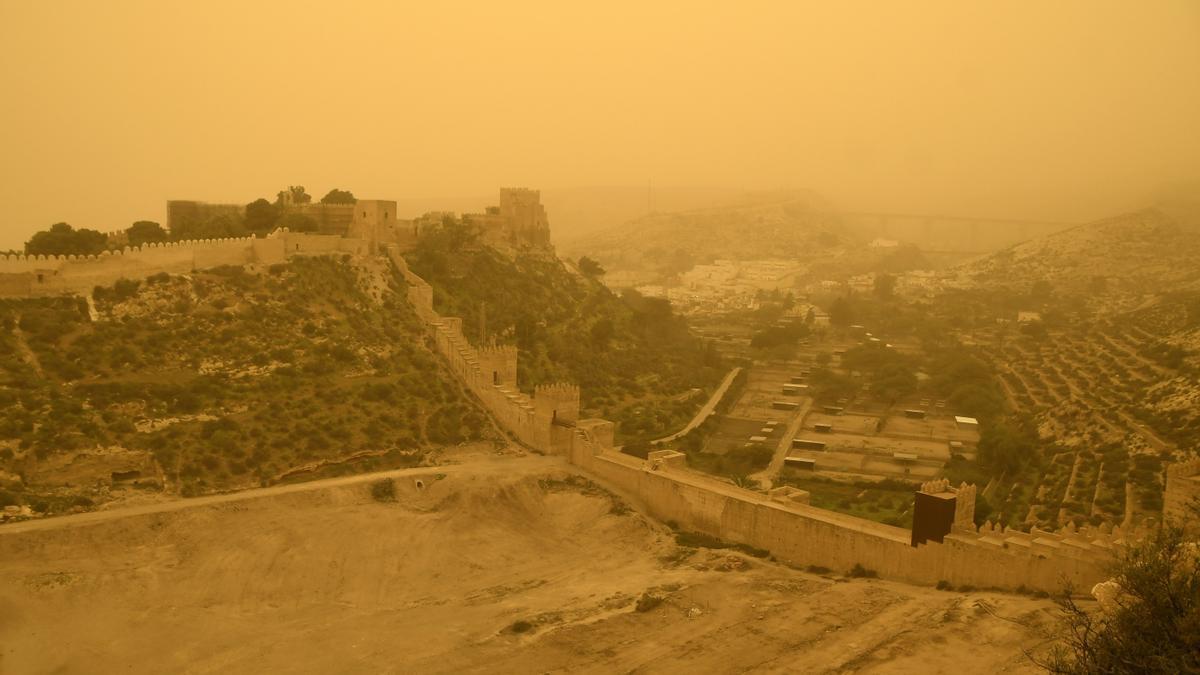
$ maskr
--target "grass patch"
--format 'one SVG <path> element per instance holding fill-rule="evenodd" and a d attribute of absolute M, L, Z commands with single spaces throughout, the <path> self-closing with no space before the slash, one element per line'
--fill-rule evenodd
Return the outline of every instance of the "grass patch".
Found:
<path fill-rule="evenodd" d="M 811 506 L 830 510 L 902 528 L 910 528 L 912 523 L 912 512 L 913 494 L 918 489 L 916 485 L 903 481 L 889 479 L 877 482 L 865 481 L 844 482 L 816 476 L 802 474 L 792 469 L 785 468 L 777 483 L 809 491 Z"/>

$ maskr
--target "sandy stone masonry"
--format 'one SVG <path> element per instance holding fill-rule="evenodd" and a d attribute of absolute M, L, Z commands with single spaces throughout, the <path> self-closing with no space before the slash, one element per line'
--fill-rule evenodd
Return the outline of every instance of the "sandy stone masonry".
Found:
<path fill-rule="evenodd" d="M 177 274 L 226 265 L 275 264 L 293 256 L 344 252 L 359 255 L 379 253 L 383 247 L 404 251 L 414 248 L 423 228 L 440 220 L 429 216 L 407 221 L 397 217 L 397 202 L 392 200 L 362 199 L 353 204 L 322 204 L 288 205 L 291 210 L 313 217 L 319 227 L 316 233 L 291 232 L 282 227 L 264 238 L 245 237 L 165 242 L 118 249 L 87 256 L 0 255 L 0 297 L 23 298 L 70 294 L 88 295 L 94 287 L 111 285 L 122 278 L 138 280 L 163 272 Z M 551 250 L 548 219 L 538 191 L 524 188 L 501 188 L 498 205 L 481 214 L 464 214 L 461 219 L 477 227 L 482 241 L 502 250 Z M 234 204 L 215 204 L 184 200 L 167 201 L 168 229 L 188 218 L 205 218 L 217 215 L 241 216 L 245 208 Z M 120 242 L 125 233 L 117 233 L 109 241 Z"/>
<path fill-rule="evenodd" d="M 394 218 L 391 202 L 374 201 L 358 218 L 364 238 L 277 230 L 266 237 L 149 244 L 87 257 L 0 256 L 0 297 L 31 297 L 67 293 L 89 293 L 93 287 L 163 273 L 182 273 L 223 265 L 274 264 L 298 255 L 351 254 L 361 256 L 383 253 L 395 264 L 408 283 L 407 296 L 435 346 L 457 376 L 504 428 L 529 447 L 562 457 L 640 503 L 654 518 L 678 523 L 680 527 L 770 551 L 777 558 L 796 565 L 816 565 L 844 572 L 858 564 L 888 578 L 929 585 L 942 581 L 959 585 L 1058 592 L 1065 580 L 1082 589 L 1106 578 L 1103 570 L 1113 551 L 1139 535 L 1116 528 L 1063 528 L 1057 532 L 1005 530 L 989 522 L 977 530 L 973 524 L 975 486 L 964 484 L 953 490 L 945 479 L 924 484 L 922 492 L 954 492 L 953 526 L 940 543 L 933 541 L 914 546 L 907 530 L 812 507 L 805 492 L 792 489 L 763 494 L 739 488 L 687 468 L 683 453 L 664 449 L 643 460 L 622 453 L 615 447 L 612 421 L 580 418 L 580 389 L 568 382 L 536 386 L 531 397 L 517 387 L 517 349 L 510 345 L 472 346 L 463 334 L 461 318 L 440 316 L 433 308 L 433 288 L 409 269 L 402 255 L 411 242 L 383 236 L 373 220 Z M 1180 513 L 1185 503 L 1200 494 L 1199 460 L 1169 467 L 1165 512 Z M 526 234 L 540 233 L 545 226 L 544 213 L 534 208 L 536 195 L 520 195 L 520 206 L 527 209 Z"/>
<path fill-rule="evenodd" d="M 816 565 L 844 572 L 859 564 L 885 577 L 931 586 L 943 580 L 955 585 L 1060 592 L 1064 581 L 1085 589 L 1105 578 L 1104 565 L 1127 537 L 1119 528 L 1064 528 L 1058 532 L 1004 530 L 988 522 L 977 530 L 973 523 L 976 487 L 964 484 L 955 489 L 954 527 L 942 542 L 911 546 L 909 531 L 809 506 L 807 493 L 793 488 L 775 490 L 766 495 L 740 488 L 686 468 L 686 456 L 674 450 L 656 450 L 645 461 L 622 453 L 614 446 L 614 423 L 599 419 L 579 419 L 579 387 L 567 384 L 542 385 L 529 397 L 516 388 L 516 349 L 508 347 L 473 348 L 461 332 L 461 318 L 440 316 L 433 308 L 433 292 L 430 285 L 409 269 L 398 249 L 387 252 L 409 284 L 408 296 L 418 314 L 427 324 L 437 347 L 457 375 L 505 429 L 527 445 L 545 453 L 559 455 L 640 503 L 653 516 L 691 530 L 770 551 L 777 558 L 796 565 Z M 951 492 L 948 480 L 925 483 L 923 491 Z"/>
<path fill-rule="evenodd" d="M 121 279 L 141 280 L 158 273 L 182 274 L 225 265 L 276 264 L 296 255 L 346 253 L 362 255 L 367 253 L 370 244 L 365 240 L 318 234 L 294 233 L 282 228 L 263 238 L 251 237 L 152 243 L 85 256 L 0 255 L 0 297 L 26 298 L 70 294 L 88 294 L 97 286 L 111 285 Z"/>

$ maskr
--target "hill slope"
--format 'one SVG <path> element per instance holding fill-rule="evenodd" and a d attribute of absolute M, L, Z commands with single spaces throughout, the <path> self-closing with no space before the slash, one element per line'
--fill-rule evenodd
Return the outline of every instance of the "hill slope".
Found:
<path fill-rule="evenodd" d="M 463 318 L 463 331 L 473 344 L 480 344 L 483 329 L 490 340 L 517 345 L 519 352 L 519 385 L 526 391 L 539 384 L 566 381 L 580 385 L 584 415 L 605 417 L 616 422 L 623 438 L 657 437 L 681 427 L 703 402 L 703 392 L 714 388 L 725 372 L 719 358 L 704 342 L 691 335 L 684 320 L 674 315 L 668 302 L 634 296 L 617 297 L 596 280 L 584 277 L 550 256 L 532 254 L 509 257 L 487 247 L 465 244 L 447 254 L 444 246 L 421 246 L 406 257 L 412 269 L 433 286 L 435 309 L 441 314 Z"/>
<path fill-rule="evenodd" d="M 299 258 L 256 275 L 239 268 L 220 268 L 188 276 L 157 276 L 142 284 L 127 281 L 97 292 L 94 318 L 81 298 L 7 301 L 0 305 L 0 493 L 4 501 L 30 504 L 36 511 L 51 512 L 108 500 L 120 493 L 178 492 L 185 495 L 277 482 L 358 455 L 367 456 L 355 468 L 416 464 L 431 448 L 481 437 L 490 428 L 486 418 L 464 394 L 435 355 L 423 346 L 423 329 L 404 298 L 401 278 L 383 265 L 328 258 Z"/>
<path fill-rule="evenodd" d="M 611 271 L 640 271 L 665 275 L 686 271 L 692 264 L 719 259 L 742 259 L 788 258 L 832 267 L 850 264 L 865 252 L 865 243 L 847 231 L 837 216 L 815 209 L 806 200 L 788 199 L 672 213 L 653 214 L 572 242 L 567 252 L 573 256 L 586 255 L 600 260 Z"/>
<path fill-rule="evenodd" d="M 1124 302 L 1163 292 L 1200 289 L 1200 229 L 1185 225 L 1158 209 L 1150 209 L 1080 226 L 1023 243 L 963 266 L 959 272 L 979 285 L 1011 286 L 1046 281 L 1056 288 L 1071 292 L 1102 292 Z"/>

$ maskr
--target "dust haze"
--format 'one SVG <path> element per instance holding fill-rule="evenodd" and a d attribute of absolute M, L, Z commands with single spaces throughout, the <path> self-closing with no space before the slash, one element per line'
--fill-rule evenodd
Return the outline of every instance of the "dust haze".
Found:
<path fill-rule="evenodd" d="M 0 673 L 965 673 L 1198 673 L 1200 665 L 1200 4 L 1193 0 L 722 2 L 215 2 L 0 0 Z"/>
<path fill-rule="evenodd" d="M 657 6 L 621 2 L 582 7 L 569 3 L 205 3 L 202 7 L 150 2 L 0 4 L 0 83 L 7 103 L 1 111 L 0 247 L 17 248 L 32 232 L 59 221 L 110 232 L 142 217 L 160 221 L 164 197 L 246 202 L 286 182 L 406 198 L 479 198 L 498 185 L 537 185 L 546 190 L 621 186 L 645 194 L 646 186 L 816 190 L 842 209 L 1080 222 L 1141 205 L 1164 186 L 1200 181 L 1200 10 L 1194 2 L 963 3 L 947 2 L 761 3 L 748 8 L 708 2 Z M 572 221 L 559 221 L 559 234 L 573 230 Z"/>

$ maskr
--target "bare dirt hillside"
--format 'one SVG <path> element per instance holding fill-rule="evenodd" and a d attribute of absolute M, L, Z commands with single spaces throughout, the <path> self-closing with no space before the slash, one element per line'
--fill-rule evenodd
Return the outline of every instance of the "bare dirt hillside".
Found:
<path fill-rule="evenodd" d="M 1104 279 L 1104 291 L 1109 295 L 1128 295 L 1139 297 L 1171 291 L 1196 290 L 1200 281 L 1200 266 L 1196 262 L 1200 249 L 1200 229 L 1158 209 L 1148 209 L 1079 226 L 1019 244 L 964 266 L 960 271 L 980 284 L 999 286 L 1019 285 L 1041 280 L 1049 281 L 1058 289 L 1096 292 L 1097 279 Z"/>
<path fill-rule="evenodd" d="M 395 501 L 379 501 L 372 494 L 376 478 L 347 477 L 321 486 L 297 486 L 196 501 L 195 506 L 126 516 L 120 510 L 0 528 L 0 673 L 325 672 L 1006 672 L 1032 670 L 1021 649 L 1040 645 L 1036 628 L 1046 626 L 1054 611 L 1047 601 L 993 593 L 950 593 L 879 581 L 814 575 L 726 550 L 679 548 L 670 531 L 627 509 L 619 499 L 560 468 L 552 459 L 532 457 L 394 472 Z"/>

